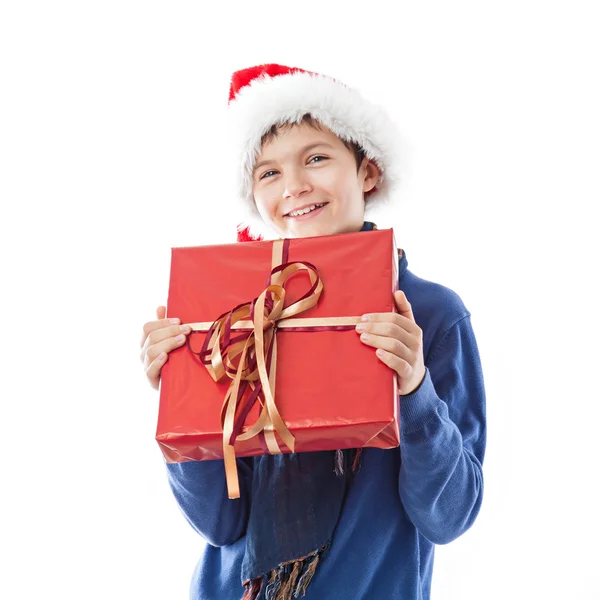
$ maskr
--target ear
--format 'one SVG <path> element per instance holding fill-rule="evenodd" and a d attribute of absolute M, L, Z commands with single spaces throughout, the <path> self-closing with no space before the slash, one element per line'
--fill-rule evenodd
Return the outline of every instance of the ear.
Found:
<path fill-rule="evenodd" d="M 365 157 L 361 166 L 361 172 L 363 175 L 363 193 L 366 193 L 372 190 L 376 185 L 379 179 L 381 173 L 378 167 L 375 162 Z"/>

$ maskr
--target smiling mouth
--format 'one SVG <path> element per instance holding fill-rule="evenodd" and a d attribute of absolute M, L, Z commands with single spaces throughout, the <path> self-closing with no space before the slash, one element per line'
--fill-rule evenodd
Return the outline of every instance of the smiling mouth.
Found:
<path fill-rule="evenodd" d="M 305 207 L 301 209 L 296 209 L 283 216 L 287 217 L 297 217 L 302 216 L 311 212 L 319 208 L 325 207 L 328 203 L 316 203 Z"/>

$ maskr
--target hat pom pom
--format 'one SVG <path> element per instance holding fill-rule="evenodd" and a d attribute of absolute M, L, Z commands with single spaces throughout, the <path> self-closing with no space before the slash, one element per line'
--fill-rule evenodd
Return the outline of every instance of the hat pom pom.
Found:
<path fill-rule="evenodd" d="M 256 237 L 252 236 L 249 226 L 244 227 L 243 225 L 238 225 L 237 230 L 237 241 L 240 242 L 261 241 L 263 239 L 260 235 Z"/>

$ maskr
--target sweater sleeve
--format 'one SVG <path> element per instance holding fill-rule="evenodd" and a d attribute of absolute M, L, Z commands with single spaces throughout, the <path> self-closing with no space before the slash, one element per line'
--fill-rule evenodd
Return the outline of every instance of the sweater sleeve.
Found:
<path fill-rule="evenodd" d="M 482 466 L 486 439 L 485 394 L 483 377 L 478 348 L 468 315 L 453 325 L 431 350 L 426 361 L 426 375 L 419 388 L 409 395 L 402 396 L 400 401 L 401 459 L 399 491 L 405 510 L 418 531 L 433 543 L 444 544 L 456 539 L 472 525 L 480 509 L 483 492 Z"/>
<path fill-rule="evenodd" d="M 245 534 L 248 521 L 252 480 L 252 459 L 237 459 L 237 464 L 240 483 L 240 499 L 228 499 L 224 465 L 222 460 L 193 461 L 167 464 L 167 473 L 170 486 L 182 512 L 190 524 L 212 546 L 225 546 L 233 543 Z"/>

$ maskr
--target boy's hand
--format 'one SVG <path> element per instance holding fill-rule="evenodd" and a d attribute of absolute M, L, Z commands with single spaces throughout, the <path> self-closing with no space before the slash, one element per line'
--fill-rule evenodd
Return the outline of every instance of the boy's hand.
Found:
<path fill-rule="evenodd" d="M 395 302 L 399 313 L 376 313 L 363 316 L 363 322 L 356 326 L 357 332 L 361 333 L 361 342 L 378 349 L 376 353 L 380 360 L 395 371 L 398 377 L 399 393 L 403 395 L 408 395 L 417 389 L 423 381 L 426 372 L 423 353 L 422 331 L 415 321 L 410 304 L 401 290 L 394 293 Z"/>
<path fill-rule="evenodd" d="M 182 346 L 185 342 L 186 335 L 190 333 L 191 329 L 189 325 L 180 326 L 179 318 L 165 319 L 166 307 L 160 306 L 156 310 L 157 320 L 146 323 L 143 327 L 143 333 L 140 345 L 141 349 L 140 358 L 144 366 L 147 378 L 154 389 L 159 390 L 160 372 L 167 360 L 169 352 Z"/>

